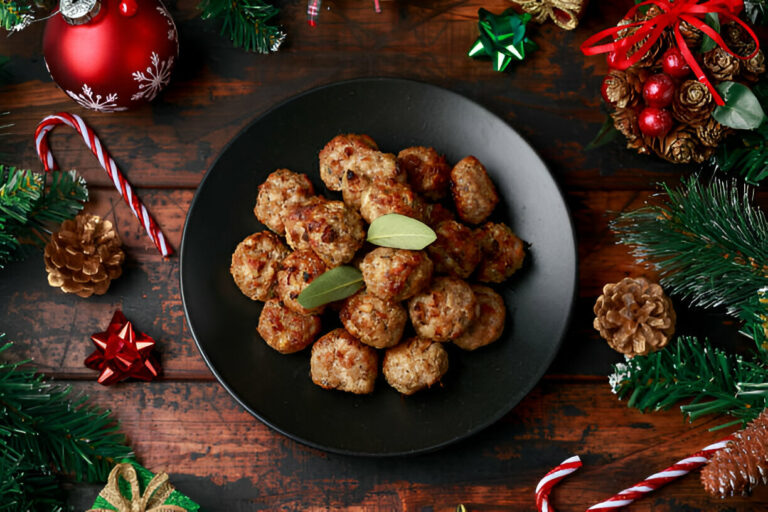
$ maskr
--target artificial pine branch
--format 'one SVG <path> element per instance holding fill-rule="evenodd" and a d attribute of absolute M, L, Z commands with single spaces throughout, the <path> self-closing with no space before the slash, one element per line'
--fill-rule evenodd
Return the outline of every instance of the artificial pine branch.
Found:
<path fill-rule="evenodd" d="M 109 412 L 88 404 L 86 397 L 71 398 L 71 388 L 51 385 L 32 370 L 22 367 L 23 363 L 0 363 L 0 493 L 3 497 L 0 511 L 60 510 L 63 504 L 57 491 L 59 487 L 56 475 L 73 476 L 77 481 L 104 482 L 116 460 L 134 456 Z M 0 353 L 9 348 L 11 343 L 0 346 Z"/>
<path fill-rule="evenodd" d="M 664 185 L 668 199 L 663 205 L 647 206 L 622 214 L 611 223 L 621 242 L 633 246 L 633 253 L 640 262 L 648 262 L 660 273 L 662 286 L 669 292 L 688 300 L 694 305 L 705 307 L 725 306 L 729 314 L 740 317 L 745 309 L 751 305 L 758 290 L 768 287 L 768 222 L 763 212 L 750 204 L 751 192 L 749 188 L 741 188 L 734 182 L 715 180 L 704 186 L 695 175 L 683 180 L 681 188 L 674 190 Z"/>
<path fill-rule="evenodd" d="M 51 180 L 47 192 L 45 188 L 45 176 L 26 170 L 18 170 L 12 167 L 6 167 L 0 164 L 0 269 L 8 262 L 23 256 L 23 249 L 32 245 L 43 246 L 50 231 L 49 225 L 74 217 L 82 208 L 88 197 L 85 181 L 74 172 L 55 171 L 51 173 Z"/>
<path fill-rule="evenodd" d="M 222 34 L 228 34 L 234 45 L 243 48 L 247 51 L 256 51 L 267 54 L 271 51 L 277 51 L 285 38 L 285 34 L 276 26 L 271 24 L 271 20 L 279 13 L 279 9 L 263 0 L 202 0 L 198 7 L 202 12 L 202 19 L 223 18 Z"/>
<path fill-rule="evenodd" d="M 21 30 L 27 26 L 33 19 L 34 5 L 30 2 L 20 2 L 13 0 L 0 0 L 0 26 L 8 31 L 16 31 Z"/>
<path fill-rule="evenodd" d="M 757 417 L 768 404 L 768 388 L 755 393 L 753 386 L 768 383 L 768 368 L 758 360 L 749 361 L 738 355 L 731 355 L 693 337 L 679 337 L 675 343 L 666 349 L 643 356 L 637 356 L 614 366 L 614 372 L 609 378 L 612 389 L 620 398 L 628 398 L 628 406 L 644 411 L 666 409 L 683 400 L 691 401 L 679 408 L 691 421 L 709 414 L 729 414 L 736 420 L 720 426 L 720 428 L 739 423 L 743 425 Z"/>

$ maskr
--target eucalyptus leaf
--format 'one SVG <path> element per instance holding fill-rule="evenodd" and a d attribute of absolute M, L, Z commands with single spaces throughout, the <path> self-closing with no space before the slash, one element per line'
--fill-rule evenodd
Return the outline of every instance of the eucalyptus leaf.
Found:
<path fill-rule="evenodd" d="M 748 130 L 753 130 L 759 127 L 766 118 L 766 116 L 761 106 L 759 101 L 752 91 L 746 86 L 735 82 L 723 82 L 716 87 L 725 102 L 725 106 L 717 106 L 712 113 L 712 117 L 721 124 L 735 129 Z"/>
<path fill-rule="evenodd" d="M 339 266 L 323 273 L 312 281 L 299 295 L 297 299 L 300 305 L 307 309 L 312 309 L 323 305 L 332 302 L 346 298 L 356 293 L 359 289 L 363 287 L 363 280 L 362 273 L 356 268 L 349 266 Z"/>
<path fill-rule="evenodd" d="M 710 12 L 706 14 L 705 19 L 705 23 L 715 30 L 719 34 L 721 30 L 721 27 L 718 14 Z M 718 44 L 711 38 L 705 34 L 703 40 L 699 50 L 702 54 L 710 51 L 714 49 Z"/>
<path fill-rule="evenodd" d="M 615 127 L 613 119 L 609 116 L 606 116 L 606 119 L 595 138 L 586 145 L 584 149 L 587 150 L 591 150 L 607 144 L 616 138 L 619 132 Z"/>
<path fill-rule="evenodd" d="M 413 218 L 393 213 L 378 217 L 369 225 L 367 241 L 375 245 L 400 249 L 419 250 L 423 249 L 436 240 L 437 236 L 429 226 Z"/>

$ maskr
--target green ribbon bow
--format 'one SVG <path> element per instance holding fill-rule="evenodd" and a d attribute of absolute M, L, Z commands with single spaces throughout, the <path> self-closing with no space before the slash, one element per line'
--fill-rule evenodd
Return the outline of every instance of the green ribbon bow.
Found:
<path fill-rule="evenodd" d="M 518 14 L 511 8 L 498 15 L 481 8 L 478 12 L 478 25 L 480 34 L 477 40 L 467 54 L 472 58 L 485 57 L 491 57 L 494 71 L 504 71 L 513 60 L 523 61 L 527 53 L 537 49 L 537 45 L 526 36 L 526 26 L 531 17 L 529 13 Z"/>

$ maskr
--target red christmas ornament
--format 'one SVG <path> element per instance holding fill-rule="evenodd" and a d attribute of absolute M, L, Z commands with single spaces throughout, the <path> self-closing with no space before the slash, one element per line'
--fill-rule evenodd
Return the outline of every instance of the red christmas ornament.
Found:
<path fill-rule="evenodd" d="M 173 20 L 160 0 L 61 0 L 60 11 L 48 20 L 44 33 L 43 48 L 46 65 L 53 79 L 63 91 L 83 107 L 102 112 L 112 112 L 126 110 L 153 100 L 169 82 L 171 73 L 178 56 L 178 34 Z"/>
<path fill-rule="evenodd" d="M 638 125 L 641 132 L 647 136 L 656 137 L 660 137 L 665 135 L 671 130 L 673 123 L 672 115 L 666 110 L 653 107 L 645 107 L 640 113 L 638 119 Z"/>
<path fill-rule="evenodd" d="M 675 78 L 683 78 L 691 74 L 691 69 L 678 48 L 670 48 L 662 55 L 662 66 L 664 73 Z"/>
<path fill-rule="evenodd" d="M 135 331 L 130 321 L 128 321 L 121 311 L 117 309 L 106 331 L 93 334 L 91 338 L 97 348 L 84 362 L 87 367 L 101 372 L 96 382 L 105 385 L 110 385 L 131 377 L 146 381 L 156 378 L 162 369 L 152 354 L 155 342 L 152 338 L 143 333 Z"/>
<path fill-rule="evenodd" d="M 650 76 L 645 82 L 642 93 L 644 100 L 647 106 L 651 107 L 662 108 L 671 104 L 673 100 L 675 89 L 675 83 L 668 75 L 661 73 Z"/>

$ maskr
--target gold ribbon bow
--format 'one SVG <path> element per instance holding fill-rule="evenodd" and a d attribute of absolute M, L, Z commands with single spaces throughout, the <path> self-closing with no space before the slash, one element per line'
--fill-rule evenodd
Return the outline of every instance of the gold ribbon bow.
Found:
<path fill-rule="evenodd" d="M 515 0 L 524 11 L 529 13 L 533 16 L 533 20 L 539 23 L 543 23 L 550 19 L 561 28 L 568 30 L 574 30 L 579 23 L 578 16 L 584 5 L 584 0 Z"/>
<path fill-rule="evenodd" d="M 188 512 L 184 508 L 174 505 L 164 505 L 163 502 L 170 496 L 174 489 L 170 483 L 168 475 L 164 472 L 155 475 L 145 488 L 144 493 L 140 494 L 138 477 L 134 467 L 128 463 L 120 463 L 115 466 L 109 474 L 107 484 L 102 490 L 99 495 L 120 512 Z M 119 480 L 121 476 L 130 484 L 131 494 L 130 500 L 123 496 L 119 487 Z M 87 512 L 115 512 L 110 509 L 89 509 Z"/>

